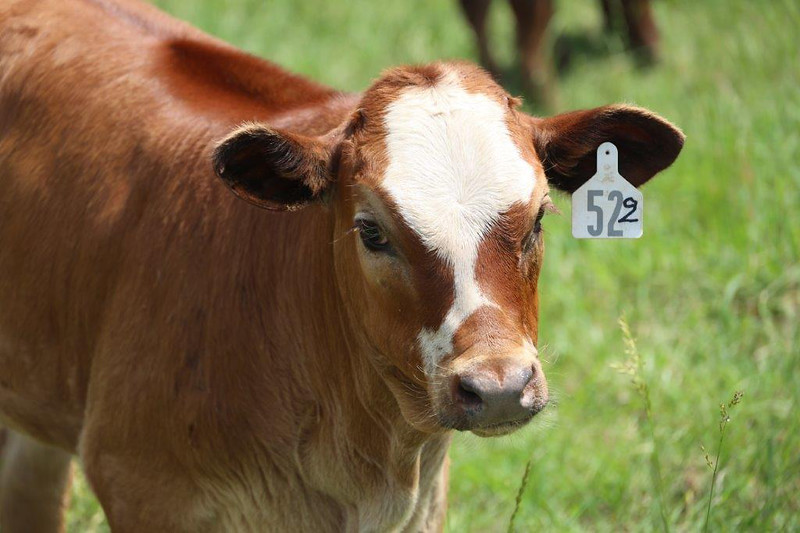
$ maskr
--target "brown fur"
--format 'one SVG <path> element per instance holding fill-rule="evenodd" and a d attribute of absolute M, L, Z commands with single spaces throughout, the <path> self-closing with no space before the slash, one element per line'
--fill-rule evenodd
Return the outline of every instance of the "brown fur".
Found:
<path fill-rule="evenodd" d="M 391 70 L 363 95 L 340 94 L 236 50 L 133 0 L 18 0 L 0 8 L 0 422 L 57 450 L 36 455 L 55 466 L 40 487 L 59 487 L 65 471 L 64 452 L 77 453 L 114 531 L 349 530 L 439 530 L 444 522 L 449 436 L 447 396 L 432 397 L 442 384 L 427 382 L 412 344 L 420 327 L 438 324 L 452 300 L 452 276 L 402 223 L 379 188 L 386 159 L 381 113 L 405 86 L 435 84 L 444 68 L 460 72 L 465 86 L 508 103 L 508 125 L 523 154 L 538 168 L 538 153 L 570 155 L 564 171 L 587 154 L 563 149 L 558 120 L 543 123 L 517 112 L 508 96 L 475 66 L 444 64 Z M 518 239 L 528 232 L 547 186 L 541 182 L 530 205 L 515 208 L 494 231 L 479 259 L 480 277 L 487 277 L 493 296 L 511 311 L 506 317 L 476 314 L 461 330 L 464 353 L 477 353 L 469 335 L 488 330 L 497 340 L 510 331 L 527 331 L 535 341 L 538 316 L 536 285 L 543 249 L 540 243 L 522 263 Z M 356 202 L 373 202 L 397 223 L 393 234 L 410 270 L 383 269 L 365 277 L 357 235 L 351 230 Z M 11 532 L 39 509 L 5 500 L 0 518 Z M 271 208 L 306 208 L 286 213 L 269 213 L 238 201 L 214 175 L 214 168 L 231 188 L 254 203 Z M 456 365 L 484 361 L 501 380 L 503 368 L 484 352 L 453 358 Z M 644 176 L 665 165 L 657 150 L 639 162 Z M 644 121 L 653 128 L 667 128 L 678 141 L 683 137 L 665 122 Z M 22 475 L 6 469 L 6 488 Z M 578 151 L 595 149 L 592 132 Z M 545 387 L 542 375 L 530 387 Z M 590 124 L 599 111 L 583 117 Z"/>

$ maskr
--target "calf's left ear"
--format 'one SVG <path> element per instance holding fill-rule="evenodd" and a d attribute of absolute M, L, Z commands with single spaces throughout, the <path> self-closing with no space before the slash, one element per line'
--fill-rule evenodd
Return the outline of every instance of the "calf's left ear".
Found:
<path fill-rule="evenodd" d="M 547 118 L 531 118 L 535 148 L 544 168 L 549 183 L 556 188 L 571 194 L 596 173 L 596 149 L 604 142 L 609 141 L 617 145 L 619 156 L 619 173 L 636 187 L 645 183 L 657 173 L 666 168 L 676 159 L 682 148 L 685 137 L 681 131 L 664 119 L 645 109 L 621 105 L 616 105 L 562 114 Z"/>
<path fill-rule="evenodd" d="M 281 211 L 296 210 L 320 198 L 333 182 L 329 167 L 331 151 L 325 140 L 272 129 L 263 125 L 251 124 L 240 128 L 221 141 L 215 149 L 213 155 L 213 166 L 216 173 L 237 196 L 259 207 Z"/>

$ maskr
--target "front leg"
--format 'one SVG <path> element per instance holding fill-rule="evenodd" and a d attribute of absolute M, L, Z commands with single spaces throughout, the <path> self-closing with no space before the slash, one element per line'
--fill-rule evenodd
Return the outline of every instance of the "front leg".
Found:
<path fill-rule="evenodd" d="M 68 490 L 71 479 L 71 455 L 66 451 L 44 444 L 24 435 L 9 430 L 6 443 L 3 450 L 0 473 L 0 531 L 7 533 L 21 532 L 30 533 L 50 533 L 64 530 L 63 512 L 68 500 Z"/>
<path fill-rule="evenodd" d="M 488 10 L 490 6 L 491 0 L 460 0 L 460 4 L 467 20 L 472 28 L 477 42 L 480 60 L 481 64 L 490 72 L 495 79 L 499 79 L 500 71 L 491 52 L 489 42 L 486 25 Z"/>
<path fill-rule="evenodd" d="M 427 483 L 422 485 L 415 513 L 410 521 L 404 529 L 408 532 L 420 531 L 429 532 L 440 532 L 444 530 L 447 507 L 447 495 L 449 484 L 449 466 L 450 462 L 445 450 L 445 455 L 440 459 L 438 471 L 432 472 Z"/>
<path fill-rule="evenodd" d="M 167 436 L 152 426 L 133 429 L 125 422 L 131 413 L 122 413 L 115 418 L 107 416 L 99 409 L 93 409 L 87 419 L 79 449 L 87 479 L 105 512 L 111 530 L 117 533 L 135 533 L 147 531 L 196 532 L 222 531 L 217 510 L 199 488 L 201 481 L 190 468 L 179 463 L 179 458 L 190 456 L 191 450 L 172 450 Z"/>
<path fill-rule="evenodd" d="M 100 454 L 93 453 L 84 457 L 86 476 L 102 507 L 112 531 L 121 533 L 146 531 L 203 532 L 217 531 L 213 510 L 204 514 L 197 504 L 199 499 L 185 478 L 157 465 L 158 460 L 140 462 L 133 453 L 124 455 Z"/>
<path fill-rule="evenodd" d="M 555 82 L 550 61 L 545 54 L 546 31 L 554 12 L 554 5 L 553 0 L 509 0 L 517 25 L 517 48 L 521 63 L 523 79 L 523 84 L 527 93 L 536 103 L 545 107 L 551 107 L 554 102 L 554 86 Z"/>

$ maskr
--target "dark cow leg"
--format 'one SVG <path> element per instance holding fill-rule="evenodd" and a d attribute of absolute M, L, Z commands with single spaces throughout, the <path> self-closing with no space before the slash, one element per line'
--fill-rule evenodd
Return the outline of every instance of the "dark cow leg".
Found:
<path fill-rule="evenodd" d="M 509 0 L 517 23 L 517 46 L 521 61 L 523 80 L 523 84 L 527 92 L 535 101 L 545 106 L 552 104 L 553 97 L 554 83 L 549 61 L 545 59 L 543 47 L 548 24 L 554 12 L 553 0 Z"/>
<path fill-rule="evenodd" d="M 600 0 L 603 15 L 604 31 L 607 33 L 612 33 L 616 27 L 615 20 L 615 13 L 614 6 L 612 0 Z"/>
<path fill-rule="evenodd" d="M 8 431 L 3 451 L 2 466 L 0 473 L 0 530 L 4 533 L 52 533 L 64 530 L 63 514 L 68 504 L 69 488 L 71 480 L 71 455 L 65 451 L 46 445 L 15 432 Z"/>
<path fill-rule="evenodd" d="M 486 19 L 491 0 L 460 0 L 460 4 L 464 13 L 474 32 L 478 46 L 480 62 L 496 79 L 499 78 L 499 70 L 489 49 L 488 37 L 486 30 Z"/>
<path fill-rule="evenodd" d="M 647 64 L 656 62 L 658 58 L 658 47 L 659 35 L 652 10 L 650 0 L 621 0 L 623 14 L 625 19 L 630 46 L 640 57 Z"/>

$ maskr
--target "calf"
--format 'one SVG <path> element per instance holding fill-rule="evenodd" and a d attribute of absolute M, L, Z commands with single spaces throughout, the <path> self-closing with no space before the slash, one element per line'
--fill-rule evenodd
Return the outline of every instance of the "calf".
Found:
<path fill-rule="evenodd" d="M 15 0 L 0 5 L 0 418 L 13 431 L 6 447 L 0 502 L 3 532 L 56 529 L 71 454 L 78 454 L 113 531 L 220 531 L 441 530 L 444 521 L 449 443 L 453 429 L 488 436 L 505 435 L 524 425 L 548 403 L 547 386 L 537 354 L 538 278 L 544 254 L 542 219 L 551 207 L 549 187 L 572 192 L 594 172 L 595 149 L 609 139 L 621 149 L 623 174 L 638 186 L 669 165 L 680 151 L 684 136 L 668 122 L 642 109 L 615 105 L 543 119 L 530 117 L 482 69 L 460 62 L 390 69 L 362 94 L 345 94 L 309 81 L 230 47 L 133 0 Z"/>

